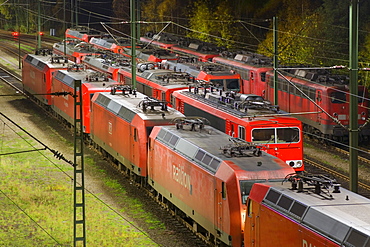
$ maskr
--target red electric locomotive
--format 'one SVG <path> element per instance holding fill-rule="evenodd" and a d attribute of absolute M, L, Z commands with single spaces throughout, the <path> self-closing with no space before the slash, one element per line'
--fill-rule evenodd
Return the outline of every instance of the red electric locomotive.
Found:
<path fill-rule="evenodd" d="M 102 54 L 90 56 L 86 56 L 82 58 L 82 63 L 88 67 L 89 68 L 105 73 L 111 78 L 116 81 L 120 80 L 119 79 L 119 75 L 118 73 L 121 67 L 126 67 L 130 66 L 131 62 L 131 59 L 122 55 L 113 53 L 102 53 Z"/>
<path fill-rule="evenodd" d="M 67 39 L 69 40 L 62 41 L 53 45 L 53 52 L 56 54 L 60 55 L 64 55 L 65 54 L 68 58 L 69 59 L 76 63 L 81 63 L 83 58 L 83 57 L 91 55 L 97 55 L 103 53 L 97 49 L 92 45 L 88 43 L 84 42 L 74 39 Z"/>
<path fill-rule="evenodd" d="M 209 241 L 217 245 L 242 246 L 246 207 L 245 203 L 253 183 L 282 180 L 289 174 L 294 173 L 294 170 L 279 159 L 263 152 L 249 143 L 237 138 L 233 138 L 213 128 L 200 123 L 198 128 L 197 122 L 189 121 L 189 125 L 165 126 L 155 126 L 149 138 L 148 171 L 148 183 L 159 193 L 158 198 L 170 203 L 170 207 L 183 211 L 183 215 L 190 226 Z"/>
<path fill-rule="evenodd" d="M 91 99 L 94 93 L 101 92 L 110 91 L 112 85 L 117 85 L 117 82 L 110 79 L 102 73 L 90 70 L 82 70 L 77 67 L 66 70 L 60 70 L 53 75 L 52 84 L 52 92 L 67 92 L 71 94 L 61 97 L 54 97 L 52 106 L 52 110 L 73 126 L 74 122 L 74 86 L 76 81 L 81 81 L 82 85 L 80 90 L 82 90 L 83 114 L 83 129 L 84 133 L 90 133 L 90 123 L 91 103 Z"/>
<path fill-rule="evenodd" d="M 210 45 L 209 44 L 201 43 L 190 42 L 185 44 L 188 45 L 184 47 L 182 46 L 175 46 L 171 47 L 174 53 L 178 53 L 179 54 L 192 56 L 198 58 L 200 61 L 205 62 L 210 61 L 215 57 L 219 56 L 219 50 L 217 49 L 212 49 Z"/>
<path fill-rule="evenodd" d="M 314 135 L 341 141 L 348 137 L 348 130 L 339 125 L 336 121 L 340 122 L 345 127 L 349 127 L 349 92 L 348 85 L 349 81 L 348 77 L 340 75 L 333 75 L 321 70 L 317 71 L 302 69 L 298 69 L 283 73 L 278 79 L 278 102 L 282 110 L 292 113 L 297 113 L 296 117 L 304 123 L 305 131 Z M 358 122 L 359 126 L 364 125 L 369 116 L 368 108 L 369 106 L 367 90 L 362 86 L 358 86 Z M 273 75 L 272 71 L 266 73 L 266 82 L 260 82 L 265 88 L 261 91 L 255 90 L 256 94 L 264 95 L 268 100 L 274 100 Z M 370 128 L 368 125 L 359 131 L 360 140 L 368 140 L 370 136 Z"/>
<path fill-rule="evenodd" d="M 173 92 L 179 90 L 187 88 L 194 83 L 193 78 L 186 73 L 170 71 L 171 70 L 154 69 L 155 65 L 154 63 L 143 63 L 137 65 L 139 71 L 137 72 L 136 81 L 136 87 L 138 91 L 156 99 L 166 101 L 169 106 L 172 106 L 172 96 Z M 128 85 L 132 84 L 132 79 L 131 67 L 121 67 L 119 71 L 119 82 Z"/>
<path fill-rule="evenodd" d="M 81 41 L 83 41 L 87 43 L 89 42 L 91 38 L 96 37 L 101 37 L 103 34 L 103 32 L 86 27 L 81 26 L 77 26 L 77 27 L 70 28 L 65 31 L 65 37 L 68 39 L 77 39 Z"/>
<path fill-rule="evenodd" d="M 370 210 L 370 200 L 348 190 L 341 188 L 336 183 L 332 188 L 333 182 L 324 177 L 320 176 L 296 176 L 297 179 L 292 179 L 292 186 L 287 182 L 283 184 L 279 183 L 254 184 L 247 200 L 247 211 L 244 232 L 244 247 L 250 247 L 254 246 L 267 247 L 273 246 L 332 247 L 346 246 L 349 247 L 365 247 L 370 245 L 370 219 L 367 214 Z"/>
<path fill-rule="evenodd" d="M 44 105 L 52 105 L 52 98 L 51 93 L 53 92 L 51 84 L 52 82 L 52 75 L 55 71 L 62 70 L 66 70 L 70 66 L 74 64 L 65 57 L 56 55 L 51 55 L 51 51 L 44 50 L 36 52 L 38 55 L 29 54 L 25 55 L 23 59 L 22 78 L 23 87 L 26 92 L 33 97 L 37 99 L 37 101 Z"/>
<path fill-rule="evenodd" d="M 98 93 L 93 96 L 92 101 L 91 128 L 91 139 L 97 144 L 100 149 L 109 154 L 119 162 L 119 169 L 124 169 L 142 178 L 147 176 L 147 157 L 148 137 L 154 126 L 172 124 L 174 118 L 184 117 L 184 115 L 174 109 L 167 107 L 166 103 L 148 97 L 138 92 L 130 92 L 124 89 L 112 90 L 116 94 L 106 93 Z"/>
<path fill-rule="evenodd" d="M 278 103 L 281 109 L 288 112 L 297 114 L 296 116 L 304 125 L 305 132 L 310 133 L 317 137 L 322 137 L 342 141 L 348 137 L 348 130 L 347 130 L 335 122 L 338 121 L 344 126 L 348 126 L 349 118 L 349 100 L 348 79 L 344 76 L 332 75 L 326 71 L 322 70 L 297 69 L 288 71 L 281 71 L 285 76 L 279 76 L 278 83 Z M 234 59 L 226 56 L 218 57 L 213 58 L 213 62 L 220 64 L 239 73 L 242 77 L 243 85 L 241 92 L 246 93 L 253 93 L 259 95 L 272 102 L 274 101 L 273 73 L 270 59 L 257 54 L 247 54 L 241 53 L 236 55 Z M 368 117 L 368 94 L 363 86 L 359 86 L 358 91 L 359 91 L 358 110 L 359 115 L 358 122 L 359 126 L 363 125 Z M 366 126 L 359 132 L 361 141 L 370 139 L 370 128 Z"/>
<path fill-rule="evenodd" d="M 210 121 L 212 126 L 231 136 L 240 138 L 252 143 L 257 143 L 261 145 L 262 150 L 283 160 L 297 171 L 304 171 L 303 158 L 303 143 L 302 124 L 298 119 L 281 114 L 277 107 L 272 105 L 260 96 L 248 94 L 243 94 L 227 93 L 210 89 L 194 88 L 192 91 L 186 90 L 177 91 L 173 93 L 174 102 L 173 103 L 175 108 L 187 116 L 198 116 L 206 118 Z"/>
<path fill-rule="evenodd" d="M 177 55 L 166 50 L 153 48 L 150 46 L 149 48 L 144 46 L 145 47 L 137 48 L 136 50 L 136 54 L 137 58 L 143 60 L 143 61 L 152 62 L 158 63 L 163 61 L 164 60 L 175 60 L 179 59 Z M 132 53 L 131 48 L 124 48 L 125 51 L 130 57 Z"/>
<path fill-rule="evenodd" d="M 148 43 L 159 46 L 161 48 L 169 49 L 177 54 L 190 56 L 198 59 L 203 62 L 211 61 L 215 57 L 219 56 L 220 52 L 224 49 L 210 43 L 204 42 L 194 39 L 187 37 L 179 36 L 174 34 L 166 33 L 155 34 L 148 32 L 145 37 L 141 37 L 140 41 Z"/>
<path fill-rule="evenodd" d="M 242 82 L 240 92 L 246 94 L 253 93 L 251 94 L 256 94 L 256 92 L 261 92 L 265 89 L 263 85 L 266 81 L 266 72 L 272 70 L 272 64 L 271 59 L 261 55 L 249 53 L 238 53 L 222 52 L 220 57 L 215 57 L 211 60 L 215 63 L 223 66 L 229 70 L 234 72 L 240 74 Z"/>
<path fill-rule="evenodd" d="M 187 72 L 196 79 L 207 82 L 225 91 L 232 91 L 239 92 L 241 89 L 241 78 L 239 74 L 230 71 L 216 64 L 205 62 L 200 62 L 193 58 L 188 58 L 182 57 L 175 61 L 163 61 L 162 65 L 164 68 L 176 71 Z"/>
<path fill-rule="evenodd" d="M 123 46 L 119 45 L 116 44 L 113 39 L 109 39 L 109 40 L 105 38 L 96 38 L 94 37 L 90 39 L 89 43 L 95 46 L 95 47 L 99 49 L 111 51 L 111 52 L 119 54 L 123 54 Z"/>
<path fill-rule="evenodd" d="M 174 46 L 177 45 L 177 40 L 172 37 L 173 36 L 167 33 L 155 34 L 154 34 L 151 32 L 147 32 L 144 37 L 140 37 L 140 40 L 141 42 L 150 44 L 160 47 L 158 48 L 170 49 Z"/>

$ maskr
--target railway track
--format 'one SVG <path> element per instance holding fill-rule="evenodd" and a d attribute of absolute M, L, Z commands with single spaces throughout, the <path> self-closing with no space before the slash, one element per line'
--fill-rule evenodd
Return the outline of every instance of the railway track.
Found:
<path fill-rule="evenodd" d="M 343 149 L 336 147 L 334 147 L 334 150 L 339 153 L 348 157 L 349 157 L 349 152 Z M 370 159 L 367 158 L 362 156 L 358 156 L 358 160 L 363 163 L 369 165 L 370 165 Z M 358 150 L 360 154 L 362 153 L 368 155 L 370 154 L 370 150 L 365 148 L 360 147 Z"/>
<path fill-rule="evenodd" d="M 36 37 L 35 35 L 27 34 L 21 34 L 19 38 L 21 39 L 19 40 L 8 40 L 12 38 L 11 32 L 0 31 L 0 40 L 1 50 L 11 55 L 12 56 L 22 59 L 25 54 L 32 53 L 37 49 L 37 42 Z M 48 37 L 42 36 L 42 48 L 51 49 L 52 49 L 54 43 L 59 41 L 59 39 L 52 37 Z"/>
<path fill-rule="evenodd" d="M 23 87 L 22 80 L 19 76 L 3 67 L 3 65 L 0 65 L 0 79 L 11 87 L 16 90 L 16 93 L 26 96 L 26 95 L 23 91 Z"/>
<path fill-rule="evenodd" d="M 309 165 L 314 167 L 333 176 L 340 181 L 349 182 L 349 177 L 346 175 L 333 169 L 332 169 L 326 165 L 320 163 L 308 158 L 306 158 L 304 159 L 305 165 Z M 364 182 L 358 182 L 359 188 L 366 192 L 360 193 L 369 197 L 370 195 L 370 185 Z M 368 162 L 370 162 L 370 160 L 365 160 Z"/>

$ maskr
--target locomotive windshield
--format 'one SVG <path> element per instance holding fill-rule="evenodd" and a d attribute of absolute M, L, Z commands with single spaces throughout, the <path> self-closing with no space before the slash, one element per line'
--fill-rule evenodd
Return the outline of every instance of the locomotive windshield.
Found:
<path fill-rule="evenodd" d="M 346 103 L 346 96 L 345 92 L 341 92 L 337 91 L 338 92 L 334 92 L 330 93 L 330 98 L 332 103 Z"/>
<path fill-rule="evenodd" d="M 273 182 L 280 182 L 284 181 L 283 177 L 282 179 L 275 179 L 269 180 L 267 181 L 266 179 L 254 180 L 241 180 L 239 181 L 240 187 L 241 198 L 242 204 L 245 204 L 248 196 L 254 183 L 258 183 Z"/>
<path fill-rule="evenodd" d="M 300 138 L 299 132 L 299 128 L 295 127 L 290 127 L 292 128 L 269 128 L 253 129 L 252 132 L 252 142 L 259 143 L 288 143 L 299 142 Z"/>
<path fill-rule="evenodd" d="M 365 101 L 365 96 L 366 98 L 365 91 L 361 89 L 359 89 L 358 94 L 359 98 L 358 96 L 358 103 L 364 103 Z"/>
<path fill-rule="evenodd" d="M 237 79 L 218 79 L 216 80 L 210 80 L 213 86 L 219 89 L 221 89 L 225 91 L 234 91 L 239 92 L 240 90 L 239 80 Z"/>

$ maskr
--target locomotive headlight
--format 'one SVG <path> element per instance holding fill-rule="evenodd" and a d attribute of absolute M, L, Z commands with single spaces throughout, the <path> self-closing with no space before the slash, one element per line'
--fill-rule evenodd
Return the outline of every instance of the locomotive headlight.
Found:
<path fill-rule="evenodd" d="M 365 121 L 366 119 L 365 115 L 367 114 L 365 112 L 361 112 L 361 120 Z"/>
<path fill-rule="evenodd" d="M 288 160 L 290 161 L 286 161 L 286 165 L 287 163 L 290 167 L 294 168 L 298 168 L 302 167 L 303 163 L 302 160 Z"/>
<path fill-rule="evenodd" d="M 337 113 L 333 113 L 333 116 L 337 118 L 338 116 L 338 114 Z"/>
<path fill-rule="evenodd" d="M 302 167 L 303 162 L 300 160 L 298 162 L 297 160 L 296 167 L 297 168 L 298 167 Z"/>

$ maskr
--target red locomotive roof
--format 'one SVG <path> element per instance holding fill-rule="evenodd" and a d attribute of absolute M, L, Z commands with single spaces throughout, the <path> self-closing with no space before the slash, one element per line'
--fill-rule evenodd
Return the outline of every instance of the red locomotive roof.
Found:
<path fill-rule="evenodd" d="M 138 115 L 141 119 L 146 120 L 156 120 L 164 122 L 168 122 L 172 119 L 178 117 L 183 117 L 184 115 L 177 111 L 172 108 L 166 108 L 168 110 L 163 110 L 164 108 L 160 108 L 151 110 L 151 108 L 143 109 L 143 102 L 150 99 L 146 95 L 136 92 L 136 97 L 135 95 L 127 96 L 121 96 L 119 91 L 117 94 L 113 95 L 110 93 L 101 93 L 93 97 L 92 101 L 99 105 L 100 105 L 112 112 L 117 113 L 117 117 L 124 118 L 129 122 L 132 120 L 135 115 Z M 131 114 L 127 113 L 131 111 Z"/>
<path fill-rule="evenodd" d="M 225 163 L 234 170 L 242 170 L 247 172 L 240 176 L 244 179 L 277 179 L 285 177 L 286 175 L 294 172 L 294 170 L 282 161 L 264 152 L 261 156 L 248 155 L 246 156 L 230 156 L 225 153 L 220 152 L 220 148 L 232 143 L 230 141 L 230 136 L 222 132 L 211 127 L 198 131 L 189 131 L 179 130 L 177 126 L 162 126 L 160 131 L 156 137 L 172 149 L 194 161 L 201 167 L 212 173 L 216 173 L 221 163 Z"/>
<path fill-rule="evenodd" d="M 164 48 L 169 49 L 174 46 L 178 44 L 174 43 L 168 43 L 157 41 L 153 39 L 144 37 L 140 37 L 140 41 L 147 43 L 149 43 L 157 46 L 160 47 Z"/>
<path fill-rule="evenodd" d="M 283 184 L 279 183 L 255 184 L 251 191 L 250 198 L 273 209 L 300 224 L 304 225 L 316 231 L 328 239 L 333 239 L 338 242 L 341 246 L 365 246 L 364 243 L 370 241 L 370 218 L 368 214 L 370 210 L 370 200 L 348 190 L 341 188 L 339 193 L 323 190 L 319 193 L 315 192 L 314 186 L 310 188 L 306 187 L 302 190 L 292 189 L 289 182 Z"/>

